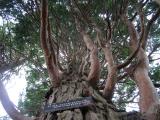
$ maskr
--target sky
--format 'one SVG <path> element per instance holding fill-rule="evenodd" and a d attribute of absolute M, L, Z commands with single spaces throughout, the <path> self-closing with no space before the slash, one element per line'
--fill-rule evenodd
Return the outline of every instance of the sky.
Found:
<path fill-rule="evenodd" d="M 2 22 L 2 17 L 0 15 L 0 25 L 2 25 L 3 21 Z"/>

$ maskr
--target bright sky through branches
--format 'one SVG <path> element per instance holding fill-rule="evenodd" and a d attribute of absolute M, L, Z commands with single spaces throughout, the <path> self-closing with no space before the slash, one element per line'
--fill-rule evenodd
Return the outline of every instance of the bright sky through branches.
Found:
<path fill-rule="evenodd" d="M 12 75 L 10 79 L 6 85 L 5 86 L 5 87 L 7 91 L 11 101 L 17 106 L 18 104 L 19 97 L 23 90 L 25 90 L 26 85 L 25 74 L 24 70 L 21 70 L 18 75 Z M 7 114 L 3 108 L 0 102 L 0 117 L 3 116 L 7 115 Z"/>

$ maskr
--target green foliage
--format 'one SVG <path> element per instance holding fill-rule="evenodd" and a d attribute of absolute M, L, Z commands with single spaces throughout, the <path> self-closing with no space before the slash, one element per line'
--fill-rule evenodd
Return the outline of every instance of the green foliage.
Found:
<path fill-rule="evenodd" d="M 115 93 L 113 100 L 117 107 L 117 108 L 121 109 L 125 109 L 127 105 L 127 103 L 131 103 L 135 101 L 134 100 L 138 95 L 137 90 L 136 92 L 136 87 L 134 81 L 133 81 L 129 79 L 125 81 L 124 80 L 125 84 L 122 82 L 123 83 L 118 83 L 116 88 Z"/>
<path fill-rule="evenodd" d="M 150 70 L 150 77 L 152 80 L 153 81 L 156 83 L 160 83 L 160 65 L 158 63 L 157 65 L 152 67 Z"/>
<path fill-rule="evenodd" d="M 24 93 L 25 94 L 22 94 L 21 98 L 20 98 L 18 106 L 22 113 L 23 113 L 29 116 L 36 116 L 36 115 L 40 110 L 41 112 L 42 103 L 44 102 L 44 98 L 45 94 L 48 89 L 48 87 L 47 80 L 46 80 L 48 77 L 46 73 L 43 73 L 39 71 L 33 70 L 28 70 L 26 77 L 27 83 L 27 87 Z M 45 80 L 42 80 L 42 78 L 45 78 Z"/>

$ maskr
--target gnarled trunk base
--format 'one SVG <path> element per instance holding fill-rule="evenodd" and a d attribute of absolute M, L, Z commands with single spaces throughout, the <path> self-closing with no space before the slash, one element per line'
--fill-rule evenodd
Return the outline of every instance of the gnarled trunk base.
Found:
<path fill-rule="evenodd" d="M 76 75 L 72 75 L 74 74 L 67 76 L 66 75 L 65 80 L 62 80 L 62 84 L 61 86 L 57 88 L 53 88 L 53 91 L 49 98 L 46 102 L 47 102 L 47 104 L 55 103 L 64 102 L 68 100 L 74 100 L 78 98 L 81 98 L 85 96 L 92 96 L 94 100 L 94 105 L 82 108 L 79 108 L 62 111 L 46 113 L 44 113 L 40 116 L 40 120 L 127 120 L 127 117 L 125 116 L 129 116 L 124 112 L 125 114 L 118 112 L 116 112 L 116 107 L 115 109 L 114 105 L 108 104 L 104 98 L 100 95 L 98 91 L 93 89 L 85 80 Z M 128 118 L 128 120 L 133 120 L 130 118 Z M 137 113 L 136 116 L 137 118 Z"/>

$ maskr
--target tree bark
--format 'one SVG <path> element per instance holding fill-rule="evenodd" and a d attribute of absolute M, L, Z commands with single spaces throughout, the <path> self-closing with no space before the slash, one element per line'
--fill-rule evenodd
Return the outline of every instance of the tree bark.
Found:
<path fill-rule="evenodd" d="M 110 36 L 105 44 L 101 43 L 103 42 L 103 38 L 101 30 L 95 25 L 97 33 L 97 38 L 98 42 L 102 49 L 104 53 L 106 62 L 107 64 L 107 68 L 108 72 L 106 81 L 105 86 L 103 92 L 104 97 L 106 98 L 108 102 L 111 102 L 111 100 L 113 96 L 114 91 L 117 80 L 117 67 L 114 61 L 114 60 L 111 48 L 111 44 L 110 44 L 112 37 L 111 38 L 112 34 L 111 36 L 112 33 L 110 33 L 110 35 L 108 36 Z"/>
<path fill-rule="evenodd" d="M 40 119 L 41 120 L 131 120 L 134 118 L 136 118 L 136 120 L 139 120 L 138 114 L 134 114 L 134 117 L 129 115 L 125 112 L 118 112 L 114 105 L 108 104 L 106 100 L 102 97 L 98 91 L 93 89 L 83 77 L 81 77 L 76 74 L 70 74 L 62 77 L 66 79 L 63 79 L 62 82 L 62 86 L 57 88 L 53 88 L 53 92 L 50 95 L 46 101 L 46 104 L 50 104 L 55 103 L 64 102 L 68 100 L 73 100 L 78 98 L 82 98 L 88 96 L 92 96 L 92 97 L 94 101 L 92 106 L 81 108 L 70 109 L 62 111 L 45 113 L 41 114 Z"/>
<path fill-rule="evenodd" d="M 142 49 L 143 45 L 139 50 L 137 56 L 136 54 L 137 63 L 136 67 L 133 73 L 133 79 L 135 80 L 138 87 L 140 96 L 139 103 L 140 112 L 144 114 L 145 115 L 147 120 L 158 120 L 157 117 L 159 116 L 157 111 L 159 111 L 160 110 L 160 106 L 159 108 L 155 106 L 159 106 L 159 98 L 155 88 L 148 74 L 149 62 L 146 54 L 143 48 Z M 126 16 L 123 16 L 126 25 L 127 25 L 130 36 L 130 49 L 135 52 L 138 41 L 137 32 L 133 24 L 128 20 Z M 145 36 L 145 33 L 144 34 Z"/>
<path fill-rule="evenodd" d="M 88 78 L 87 79 L 93 87 L 97 87 L 97 84 L 99 80 L 100 74 L 100 63 L 98 57 L 98 50 L 96 46 L 93 42 L 89 36 L 90 35 L 87 35 L 83 30 L 81 33 L 83 37 L 85 43 L 87 47 L 90 51 L 90 63 L 91 61 L 90 71 L 88 75 Z"/>
<path fill-rule="evenodd" d="M 48 0 L 42 0 L 41 3 L 41 34 L 40 32 L 41 40 L 41 45 L 43 49 L 46 63 L 48 71 L 51 81 L 52 86 L 54 87 L 58 87 L 60 84 L 59 76 L 59 71 L 58 67 L 56 63 L 55 55 L 53 47 L 51 43 L 51 33 L 50 26 L 48 18 Z"/>
<path fill-rule="evenodd" d="M 134 78 L 134 80 L 135 80 L 139 90 L 140 95 L 139 104 L 140 109 L 141 113 L 147 114 L 146 115 L 148 120 L 159 120 L 155 117 L 158 117 L 155 112 L 157 112 L 153 109 L 158 105 L 159 107 L 159 100 L 157 92 L 148 74 L 148 68 L 149 62 L 148 64 L 148 59 L 143 49 L 141 48 L 137 56 L 139 62 L 133 74 Z M 160 109 L 160 107 L 158 108 L 157 106 L 156 110 Z"/>

